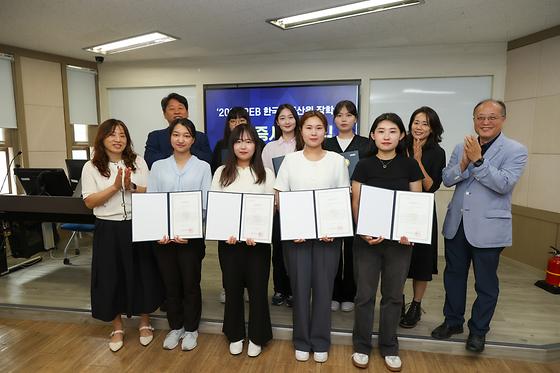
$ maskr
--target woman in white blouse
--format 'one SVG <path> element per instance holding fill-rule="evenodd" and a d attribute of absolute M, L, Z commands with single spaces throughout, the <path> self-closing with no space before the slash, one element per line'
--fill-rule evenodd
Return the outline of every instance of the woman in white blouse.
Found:
<path fill-rule="evenodd" d="M 278 106 L 275 116 L 274 125 L 275 140 L 266 144 L 262 153 L 262 157 L 264 166 L 270 169 L 274 169 L 272 159 L 303 149 L 303 141 L 300 135 L 299 117 L 295 108 L 290 104 L 283 104 Z M 284 262 L 281 240 L 278 214 L 276 213 L 274 217 L 273 227 L 272 248 L 272 258 L 274 294 L 272 298 L 271 304 L 277 306 L 285 304 L 291 308 L 293 300 L 290 284 Z"/>
<path fill-rule="evenodd" d="M 328 358 L 328 351 L 330 347 L 331 301 L 334 281 L 338 267 L 340 255 L 341 240 L 327 237 L 314 240 L 283 241 L 284 258 L 290 280 L 294 299 L 293 310 L 293 341 L 295 349 L 295 356 L 298 361 L 308 361 L 310 351 L 314 351 L 314 361 L 325 362 Z M 301 117 L 301 134 L 304 144 L 304 149 L 285 156 L 274 187 L 277 191 L 287 191 L 310 190 L 341 187 L 349 187 L 348 169 L 342 155 L 321 149 L 327 130 L 327 120 L 324 114 L 318 111 L 308 111 Z"/>
<path fill-rule="evenodd" d="M 272 333 L 268 301 L 268 285 L 271 255 L 269 244 L 257 243 L 252 239 L 248 238 L 245 242 L 239 242 L 232 236 L 226 241 L 219 241 L 218 246 L 219 260 L 223 274 L 226 296 L 224 315 L 223 331 L 230 342 L 230 353 L 236 355 L 242 353 L 245 336 L 244 306 L 243 297 L 245 286 L 249 294 L 249 316 L 248 331 L 249 343 L 247 353 L 249 357 L 257 357 L 261 352 L 262 348 L 272 337 Z M 261 156 L 261 144 L 255 129 L 247 124 L 242 124 L 232 129 L 228 147 L 230 154 L 235 155 L 227 159 L 225 164 L 217 169 L 212 181 L 212 190 L 216 191 L 270 194 L 274 193 L 274 175 L 272 170 L 264 167 Z"/>
<path fill-rule="evenodd" d="M 84 165 L 81 179 L 84 202 L 88 208 L 92 208 L 96 219 L 93 243 L 91 293 L 92 316 L 103 321 L 111 321 L 113 325 L 109 346 L 112 351 L 116 352 L 123 346 L 124 332 L 121 315 L 140 315 L 140 343 L 147 346 L 153 339 L 153 329 L 150 324 L 149 313 L 154 312 L 162 302 L 161 282 L 150 245 L 132 243 L 131 212 L 131 192 L 145 192 L 148 170 L 145 161 L 133 151 L 131 139 L 127 128 L 123 122 L 115 119 L 108 119 L 99 126 L 94 145 L 94 157 Z"/>

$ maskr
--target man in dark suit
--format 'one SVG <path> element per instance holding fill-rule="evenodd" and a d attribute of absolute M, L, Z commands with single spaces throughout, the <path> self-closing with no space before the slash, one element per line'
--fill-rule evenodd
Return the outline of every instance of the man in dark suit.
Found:
<path fill-rule="evenodd" d="M 167 158 L 171 155 L 173 151 L 170 142 L 170 136 L 168 128 L 164 128 L 150 132 L 146 141 L 144 157 L 149 169 L 155 161 Z M 176 118 L 188 118 L 188 103 L 185 97 L 176 93 L 171 93 L 161 100 L 161 105 L 165 119 L 170 125 Z M 191 149 L 191 153 L 200 159 L 209 163 L 211 162 L 212 154 L 207 136 L 203 132 L 196 131 L 196 139 Z"/>
<path fill-rule="evenodd" d="M 470 332 L 466 344 L 466 349 L 475 352 L 483 352 L 485 344 L 485 339 L 498 300 L 499 286 L 497 271 L 500 255 L 504 247 L 512 245 L 512 225 L 511 202 L 512 192 L 523 171 L 528 158 L 526 146 L 506 137 L 501 131 L 506 117 L 506 107 L 503 102 L 495 100 L 484 100 L 475 106 L 473 114 L 474 128 L 479 137 L 467 136 L 462 144 L 456 146 L 447 166 L 443 171 L 443 184 L 448 187 L 455 186 L 454 194 L 448 207 L 443 229 L 446 265 L 444 274 L 445 300 L 444 311 L 445 321 L 431 332 L 432 337 L 438 339 L 446 339 L 455 334 L 462 333 L 466 303 L 467 282 L 470 264 L 473 263 L 477 297 L 473 305 L 468 326 Z"/>

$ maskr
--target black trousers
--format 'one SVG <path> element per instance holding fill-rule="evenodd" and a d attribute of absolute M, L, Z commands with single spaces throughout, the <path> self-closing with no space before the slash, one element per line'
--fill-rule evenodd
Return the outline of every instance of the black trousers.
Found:
<path fill-rule="evenodd" d="M 268 300 L 268 283 L 270 271 L 270 245 L 260 243 L 255 246 L 249 246 L 241 242 L 234 245 L 230 245 L 222 241 L 218 243 L 218 252 L 225 285 L 226 299 L 224 314 L 223 332 L 230 342 L 236 342 L 245 338 L 244 288 L 247 288 L 249 296 L 249 311 L 248 334 L 250 340 L 257 345 L 265 345 L 272 337 L 272 332 Z"/>
<path fill-rule="evenodd" d="M 354 237 L 347 237 L 343 239 L 342 250 L 338 267 L 338 270 L 335 279 L 332 299 L 339 302 L 353 302 L 356 295 L 356 286 L 354 277 L 353 260 L 353 245 Z"/>
<path fill-rule="evenodd" d="M 201 278 L 201 262 L 205 255 L 205 247 L 203 239 L 190 239 L 188 244 L 184 244 L 170 243 L 166 245 L 155 244 L 155 254 L 163 280 L 165 287 L 167 311 L 167 317 L 170 328 L 174 330 L 184 327 L 186 331 L 197 331 L 201 316 L 202 301 L 200 284 Z"/>
<path fill-rule="evenodd" d="M 272 257 L 273 277 L 273 283 L 274 291 L 288 296 L 292 295 L 292 293 L 289 279 L 284 261 L 283 250 L 280 231 L 280 221 L 278 212 L 274 214 L 273 227 L 272 243 L 273 249 Z"/>

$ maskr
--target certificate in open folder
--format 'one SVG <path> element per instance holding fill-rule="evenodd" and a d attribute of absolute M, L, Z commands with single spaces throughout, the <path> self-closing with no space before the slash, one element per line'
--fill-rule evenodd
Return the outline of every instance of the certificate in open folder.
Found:
<path fill-rule="evenodd" d="M 274 209 L 274 195 L 270 194 L 262 194 L 240 193 L 210 191 L 208 194 L 207 217 L 206 222 L 206 239 L 211 240 L 226 241 L 232 236 L 241 241 L 246 241 L 249 237 L 256 242 L 265 243 L 271 243 L 272 237 L 272 229 Z"/>
<path fill-rule="evenodd" d="M 349 188 L 335 188 L 319 190 L 280 192 L 279 197 L 281 236 L 281 240 L 314 239 L 325 237 L 344 237 L 353 236 L 353 231 Z"/>
<path fill-rule="evenodd" d="M 161 240 L 164 236 L 173 237 L 178 236 L 184 239 L 203 238 L 202 219 L 202 191 L 191 191 L 189 192 L 153 193 L 137 193 L 132 195 L 132 234 L 133 242 Z"/>
<path fill-rule="evenodd" d="M 430 244 L 432 235 L 434 199 L 433 193 L 426 193 L 390 190 L 369 186 L 361 184 L 359 210 L 356 234 L 377 237 L 381 236 L 387 239 L 398 241 L 402 236 L 406 236 L 410 242 Z"/>

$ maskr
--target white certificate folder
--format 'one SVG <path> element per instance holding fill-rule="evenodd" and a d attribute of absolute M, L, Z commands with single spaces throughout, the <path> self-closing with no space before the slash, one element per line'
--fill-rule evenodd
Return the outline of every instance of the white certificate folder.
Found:
<path fill-rule="evenodd" d="M 153 193 L 138 193 L 132 194 L 132 236 L 133 242 L 150 241 L 156 241 L 161 239 L 165 236 L 172 238 L 176 236 L 185 239 L 203 238 L 202 207 L 202 191 L 191 191 L 189 192 Z"/>
<path fill-rule="evenodd" d="M 301 191 L 279 192 L 280 224 L 281 240 L 307 239 L 316 239 L 324 237 L 346 237 L 353 236 L 353 230 L 349 188 L 333 188 L 329 189 Z"/>
<path fill-rule="evenodd" d="M 377 237 L 381 236 L 387 239 L 398 241 L 402 236 L 406 236 L 410 242 L 430 244 L 432 236 L 434 193 L 426 193 L 390 190 L 369 186 L 361 184 L 359 210 L 356 234 Z"/>
<path fill-rule="evenodd" d="M 208 194 L 206 228 L 206 240 L 212 240 L 225 241 L 234 236 L 238 241 L 245 241 L 249 238 L 259 243 L 271 243 L 272 239 L 272 230 L 274 210 L 274 194 L 268 194 L 236 193 L 229 192 L 210 191 Z"/>

